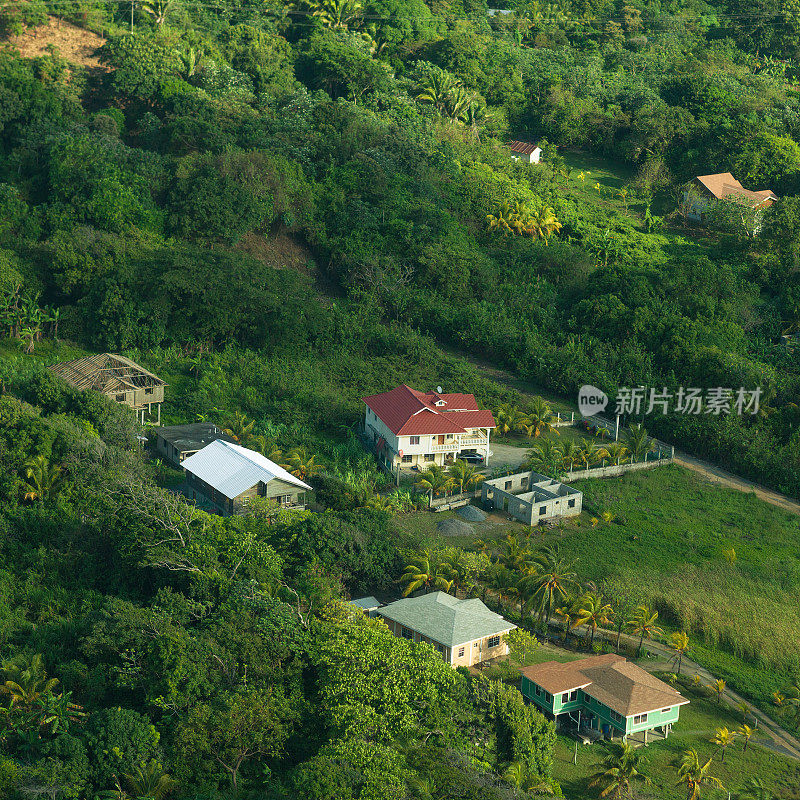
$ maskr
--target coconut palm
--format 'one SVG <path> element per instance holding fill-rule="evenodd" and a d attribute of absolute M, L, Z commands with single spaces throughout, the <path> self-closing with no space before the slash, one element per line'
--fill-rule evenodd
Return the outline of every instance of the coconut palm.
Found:
<path fill-rule="evenodd" d="M 448 474 L 454 484 L 458 486 L 459 493 L 475 488 L 480 482 L 484 480 L 484 476 L 479 472 L 475 465 L 459 459 L 453 463 L 448 470 Z"/>
<path fill-rule="evenodd" d="M 655 440 L 650 438 L 645 428 L 639 424 L 635 424 L 630 426 L 626 434 L 626 445 L 634 462 L 642 459 L 655 448 Z"/>
<path fill-rule="evenodd" d="M 448 591 L 452 583 L 452 579 L 443 574 L 442 564 L 437 554 L 425 549 L 404 568 L 404 572 L 398 580 L 399 584 L 404 584 L 403 596 L 407 596 L 423 586 L 426 592 L 431 588 Z"/>
<path fill-rule="evenodd" d="M 36 501 L 43 502 L 56 496 L 64 484 L 65 476 L 60 466 L 52 464 L 46 456 L 40 455 L 32 458 L 25 462 L 23 469 L 24 482 L 22 487 L 24 500 L 29 502 Z"/>
<path fill-rule="evenodd" d="M 563 451 L 553 439 L 544 439 L 527 452 L 523 466 L 557 479 L 563 475 L 564 469 L 564 456 Z"/>
<path fill-rule="evenodd" d="M 415 486 L 419 489 L 429 494 L 430 501 L 436 495 L 449 491 L 453 486 L 453 480 L 445 471 L 443 467 L 433 464 L 427 469 L 419 474 Z"/>
<path fill-rule="evenodd" d="M 239 445 L 246 446 L 253 435 L 255 420 L 249 419 L 244 413 L 236 411 L 233 418 L 227 425 L 222 432 L 233 438 Z"/>
<path fill-rule="evenodd" d="M 532 402 L 529 410 L 527 414 L 530 423 L 526 431 L 528 435 L 537 438 L 544 432 L 551 432 L 558 433 L 557 429 L 553 426 L 554 416 L 551 408 L 543 398 L 539 397 L 535 397 Z"/>
<path fill-rule="evenodd" d="M 523 792 L 533 795 L 553 795 L 554 793 L 552 788 L 548 782 L 542 780 L 541 776 L 527 765 L 525 761 L 517 760 L 509 763 L 503 774 L 504 779 Z"/>
<path fill-rule="evenodd" d="M 304 480 L 318 473 L 322 470 L 322 464 L 316 460 L 316 456 L 309 453 L 305 447 L 297 447 L 288 452 L 286 458 L 286 463 L 280 465 L 297 478 Z"/>
<path fill-rule="evenodd" d="M 601 594 L 594 592 L 589 592 L 579 599 L 578 604 L 578 609 L 577 624 L 581 625 L 585 625 L 591 630 L 591 644 L 593 642 L 597 628 L 610 624 L 613 616 L 613 610 L 611 605 L 605 602 Z"/>
<path fill-rule="evenodd" d="M 724 692 L 726 688 L 726 682 L 722 679 L 715 679 L 709 686 L 712 692 L 716 694 L 716 699 L 717 703 L 721 703 L 721 697 Z"/>
<path fill-rule="evenodd" d="M 555 548 L 546 547 L 532 559 L 537 571 L 523 579 L 534 589 L 533 598 L 538 610 L 538 621 L 549 620 L 552 610 L 556 604 L 560 604 L 567 596 L 570 589 L 576 585 L 577 576 L 572 569 L 573 563 L 561 558 Z"/>
<path fill-rule="evenodd" d="M 755 733 L 755 730 L 748 725 L 744 723 L 738 727 L 736 733 L 738 735 L 743 739 L 743 752 L 746 752 L 749 742 Z"/>
<path fill-rule="evenodd" d="M 564 603 L 554 609 L 554 614 L 562 620 L 562 638 L 566 643 L 569 631 L 573 628 L 577 626 L 579 616 L 576 602 L 567 598 Z"/>
<path fill-rule="evenodd" d="M 141 10 L 150 15 L 158 27 L 163 25 L 167 17 L 174 7 L 174 0 L 141 0 L 140 5 Z"/>
<path fill-rule="evenodd" d="M 496 429 L 501 436 L 506 436 L 511 433 L 516 432 L 523 432 L 530 426 L 531 422 L 527 415 L 516 406 L 504 405 L 498 408 L 495 415 L 496 419 Z"/>
<path fill-rule="evenodd" d="M 613 742 L 606 744 L 607 753 L 601 762 L 599 771 L 590 777 L 589 786 L 601 788 L 600 797 L 615 800 L 630 800 L 633 796 L 633 789 L 634 783 L 639 782 L 646 784 L 650 784 L 650 779 L 641 771 L 646 759 L 643 752 L 626 743 Z"/>
<path fill-rule="evenodd" d="M 575 464 L 581 461 L 581 450 L 579 445 L 573 440 L 562 442 L 561 448 L 562 452 L 562 457 L 565 468 L 570 471 L 574 470 Z"/>
<path fill-rule="evenodd" d="M 261 434 L 252 437 L 250 444 L 251 448 L 256 450 L 269 459 L 277 463 L 280 459 L 282 455 L 282 451 L 274 440 Z"/>
<path fill-rule="evenodd" d="M 717 788 L 724 791 L 724 787 L 719 779 L 710 774 L 712 759 L 710 758 L 703 764 L 701 764 L 697 753 L 693 748 L 685 751 L 678 769 L 678 786 L 685 785 L 687 793 L 686 800 L 700 800 L 703 788 L 709 786 Z"/>
<path fill-rule="evenodd" d="M 307 0 L 307 4 L 315 17 L 319 18 L 323 25 L 334 30 L 346 30 L 363 15 L 363 3 L 359 0 Z"/>
<path fill-rule="evenodd" d="M 496 593 L 502 607 L 506 603 L 510 605 L 512 598 L 519 594 L 519 590 L 518 585 L 519 581 L 517 573 L 498 563 L 494 563 L 486 570 L 485 579 L 488 587 Z"/>
<path fill-rule="evenodd" d="M 547 245 L 550 236 L 561 230 L 562 225 L 558 220 L 553 209 L 543 204 L 530 211 L 527 220 L 526 232 L 537 238 L 542 238 Z"/>
<path fill-rule="evenodd" d="M 684 632 L 675 632 L 670 635 L 669 642 L 670 646 L 675 653 L 674 660 L 677 664 L 677 674 L 680 675 L 683 655 L 685 655 L 689 647 L 689 642 L 688 635 Z"/>
<path fill-rule="evenodd" d="M 720 749 L 722 754 L 721 758 L 721 762 L 724 763 L 727 747 L 731 745 L 735 739 L 736 733 L 724 726 L 715 729 L 715 734 L 710 740 L 712 743 L 717 745 Z"/>
<path fill-rule="evenodd" d="M 662 634 L 663 630 L 656 624 L 658 617 L 658 612 L 653 610 L 645 605 L 638 605 L 631 619 L 626 623 L 634 635 L 639 635 L 640 639 L 637 651 L 637 659 L 641 656 L 644 638 L 650 639 L 654 636 Z"/>
<path fill-rule="evenodd" d="M 20 657 L 2 664 L 5 680 L 0 688 L 0 692 L 9 696 L 9 706 L 17 706 L 28 707 L 39 701 L 43 696 L 50 693 L 60 681 L 56 678 L 48 679 L 41 654 L 35 654 L 26 660 Z"/>
<path fill-rule="evenodd" d="M 608 453 L 606 449 L 592 440 L 582 439 L 579 444 L 580 450 L 580 461 L 586 469 L 587 469 L 602 459 L 608 457 Z"/>
<path fill-rule="evenodd" d="M 448 114 L 448 107 L 452 107 L 452 98 L 458 89 L 463 88 L 460 82 L 450 73 L 438 67 L 431 67 L 422 74 L 417 81 L 417 93 L 415 97 L 418 101 L 432 105 L 440 114 L 444 115 Z"/>
<path fill-rule="evenodd" d="M 735 795 L 736 800 L 777 800 L 777 796 L 774 793 L 767 785 L 763 779 L 759 777 L 751 777 L 741 792 Z"/>
<path fill-rule="evenodd" d="M 154 760 L 147 763 L 142 763 L 135 767 L 130 774 L 124 774 L 132 795 L 139 800 L 144 797 L 150 800 L 162 800 L 174 789 L 176 784 L 168 774 L 164 772 L 162 765 Z"/>
<path fill-rule="evenodd" d="M 625 462 L 629 454 L 628 448 L 618 442 L 610 442 L 605 448 L 607 456 L 614 465 L 618 465 Z"/>

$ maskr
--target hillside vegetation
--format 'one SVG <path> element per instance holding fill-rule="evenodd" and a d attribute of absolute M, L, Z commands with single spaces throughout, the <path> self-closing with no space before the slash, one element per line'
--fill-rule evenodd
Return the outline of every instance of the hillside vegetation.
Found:
<path fill-rule="evenodd" d="M 598 0 L 518 3 L 514 14 L 489 17 L 485 4 L 456 0 L 311 0 L 307 3 L 50 3 L 33 0 L 0 8 L 0 498 L 0 635 L 3 693 L 0 726 L 0 793 L 9 797 L 236 798 L 504 800 L 543 784 L 558 795 L 560 776 L 584 792 L 587 778 L 558 766 L 554 728 L 507 683 L 449 669 L 428 644 L 411 645 L 338 603 L 350 595 L 392 592 L 418 538 L 398 534 L 390 518 L 419 499 L 391 489 L 353 436 L 363 396 L 403 383 L 473 392 L 490 408 L 527 402 L 451 351 L 494 362 L 559 397 L 588 382 L 615 394 L 620 386 L 764 388 L 761 414 L 649 418 L 650 432 L 787 493 L 800 496 L 800 370 L 796 351 L 776 343 L 800 329 L 800 119 L 796 67 L 800 16 L 787 4 L 605 2 Z M 584 521 L 561 544 L 583 560 L 581 583 L 615 578 L 643 589 L 672 625 L 688 627 L 709 659 L 760 659 L 749 678 L 771 670 L 783 689 L 798 683 L 791 610 L 796 604 L 795 526 L 748 500 L 699 489 L 692 497 L 673 471 L 588 487 L 590 495 L 628 519 L 591 530 Z M 315 483 L 322 513 L 291 513 L 255 503 L 245 516 L 208 516 L 163 489 L 181 476 L 142 454 L 132 414 L 98 395 L 73 391 L 44 369 L 47 363 L 103 350 L 124 352 L 169 381 L 165 421 L 217 420 L 245 444 L 290 460 Z M 702 230 L 683 218 L 680 187 L 692 176 L 729 170 L 750 189 L 770 188 L 781 196 L 754 237 L 746 214 L 720 213 Z M 14 43 L 52 35 L 52 16 L 97 35 L 99 70 L 67 50 L 15 50 Z M 455 551 L 462 579 L 451 591 L 488 591 L 488 561 Z M 536 166 L 513 161 L 503 143 L 518 138 L 542 142 L 545 162 Z M 764 773 L 788 799 L 791 767 L 781 760 Z M 677 769 L 662 758 L 660 783 L 675 784 Z M 729 772 L 733 791 L 751 777 Z M 718 560 L 731 544 L 739 560 Z"/>

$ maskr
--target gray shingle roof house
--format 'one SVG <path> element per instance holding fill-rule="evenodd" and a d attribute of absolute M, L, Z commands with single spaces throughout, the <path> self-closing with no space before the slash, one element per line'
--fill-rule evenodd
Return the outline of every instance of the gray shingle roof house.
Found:
<path fill-rule="evenodd" d="M 223 515 L 236 513 L 254 497 L 268 497 L 284 507 L 305 508 L 305 491 L 311 491 L 310 486 L 261 454 L 233 443 L 218 439 L 181 462 L 186 474 L 189 493 L 192 498 L 207 504 Z"/>
<path fill-rule="evenodd" d="M 188 456 L 192 455 L 218 439 L 229 442 L 235 443 L 233 438 L 227 435 L 216 424 L 205 423 L 198 423 L 160 427 L 155 431 L 157 452 L 178 467 Z"/>
<path fill-rule="evenodd" d="M 350 604 L 359 608 L 366 614 L 369 616 L 375 616 L 375 612 L 380 608 L 381 604 L 379 600 L 373 596 L 369 596 L 351 600 Z"/>
<path fill-rule="evenodd" d="M 382 618 L 396 636 L 416 641 L 430 642 L 442 654 L 445 661 L 453 666 L 470 666 L 507 653 L 509 649 L 501 637 L 517 626 L 490 610 L 478 599 L 459 599 L 443 592 L 436 592 L 400 600 L 380 608 L 375 615 Z"/>

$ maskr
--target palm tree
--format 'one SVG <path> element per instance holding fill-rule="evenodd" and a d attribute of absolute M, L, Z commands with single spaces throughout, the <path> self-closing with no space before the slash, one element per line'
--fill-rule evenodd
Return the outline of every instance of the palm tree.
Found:
<path fill-rule="evenodd" d="M 511 598 L 519 594 L 519 589 L 518 585 L 519 581 L 517 574 L 499 563 L 494 563 L 488 568 L 485 575 L 486 583 L 490 589 L 496 592 L 501 606 L 502 607 L 507 600 L 510 606 Z"/>
<path fill-rule="evenodd" d="M 553 790 L 549 783 L 543 780 L 536 771 L 527 766 L 526 762 L 521 760 L 517 760 L 509 763 L 503 774 L 503 779 L 523 792 L 531 794 L 541 795 L 543 794 L 550 795 L 554 794 Z"/>
<path fill-rule="evenodd" d="M 358 20 L 363 14 L 363 3 L 359 0 L 307 0 L 307 5 L 312 9 L 312 15 L 320 19 L 323 25 L 334 30 L 348 30 L 351 24 Z"/>
<path fill-rule="evenodd" d="M 286 459 L 286 463 L 281 465 L 285 469 L 295 476 L 303 480 L 316 474 L 322 470 L 322 464 L 317 461 L 315 455 L 309 454 L 305 447 L 298 447 L 289 451 Z"/>
<path fill-rule="evenodd" d="M 566 599 L 569 589 L 576 585 L 577 576 L 572 569 L 573 564 L 562 559 L 555 548 L 547 547 L 535 556 L 533 561 L 537 568 L 535 573 L 525 578 L 524 582 L 530 582 L 534 589 L 533 598 L 538 608 L 538 621 L 549 621 L 554 605 Z"/>
<path fill-rule="evenodd" d="M 627 460 L 628 450 L 625 446 L 618 442 L 610 442 L 605 448 L 608 457 L 615 466 L 625 462 Z"/>
<path fill-rule="evenodd" d="M 680 675 L 683 655 L 685 655 L 689 647 L 689 642 L 688 635 L 684 632 L 675 632 L 670 635 L 670 646 L 675 653 L 674 659 L 677 663 L 677 674 Z"/>
<path fill-rule="evenodd" d="M 580 460 L 587 469 L 602 459 L 608 456 L 608 452 L 604 447 L 600 446 L 593 440 L 581 439 L 579 444 L 580 450 Z"/>
<path fill-rule="evenodd" d="M 451 477 L 447 475 L 443 467 L 433 464 L 426 470 L 419 474 L 415 486 L 423 491 L 428 492 L 431 502 L 434 496 L 450 490 L 453 486 L 453 481 Z"/>
<path fill-rule="evenodd" d="M 555 479 L 560 478 L 564 472 L 564 452 L 553 439 L 544 439 L 528 451 L 523 466 L 544 474 Z"/>
<path fill-rule="evenodd" d="M 593 644 L 594 639 L 597 628 L 610 624 L 613 614 L 613 610 L 611 604 L 605 603 L 601 594 L 594 592 L 589 592 L 582 597 L 578 602 L 578 613 L 577 624 L 582 625 L 586 625 L 591 631 L 591 643 Z"/>
<path fill-rule="evenodd" d="M 124 774 L 132 794 L 136 799 L 145 798 L 152 800 L 163 800 L 175 787 L 175 783 L 170 776 L 163 771 L 163 765 L 152 759 L 148 764 L 143 763 L 137 766 L 131 774 Z"/>
<path fill-rule="evenodd" d="M 543 398 L 539 397 L 535 397 L 532 402 L 530 409 L 527 415 L 530 421 L 527 431 L 528 435 L 537 438 L 544 432 L 548 432 L 552 431 L 557 434 L 559 433 L 553 424 L 554 416 L 551 408 Z"/>
<path fill-rule="evenodd" d="M 630 800 L 633 796 L 633 784 L 638 781 L 649 785 L 650 779 L 640 770 L 646 760 L 643 752 L 626 743 L 611 742 L 606 745 L 607 753 L 601 763 L 601 769 L 590 778 L 589 786 L 601 788 L 600 797 L 615 800 Z"/>
<path fill-rule="evenodd" d="M 737 730 L 736 733 L 741 736 L 744 742 L 743 747 L 743 752 L 746 752 L 750 739 L 754 736 L 755 730 L 746 724 L 743 723 Z"/>
<path fill-rule="evenodd" d="M 532 424 L 527 415 L 516 406 L 504 405 L 499 407 L 496 413 L 496 428 L 501 436 L 506 436 L 511 433 L 516 432 L 523 432 Z"/>
<path fill-rule="evenodd" d="M 716 695 L 717 704 L 721 702 L 721 697 L 724 692 L 726 688 L 726 682 L 722 679 L 717 679 L 711 683 L 709 687 Z"/>
<path fill-rule="evenodd" d="M 626 434 L 626 444 L 629 451 L 634 462 L 642 459 L 655 448 L 655 442 L 648 434 L 645 428 L 640 424 L 635 424 L 630 426 Z"/>
<path fill-rule="evenodd" d="M 159 27 L 162 26 L 174 5 L 173 0 L 141 0 L 140 5 L 141 9 L 146 13 L 152 16 L 154 21 Z"/>
<path fill-rule="evenodd" d="M 766 784 L 762 778 L 758 777 L 752 777 L 745 786 L 742 792 L 735 795 L 736 800 L 777 800 L 776 796 L 770 788 Z"/>
<path fill-rule="evenodd" d="M 581 460 L 581 450 L 579 445 L 573 440 L 565 442 L 561 444 L 561 447 L 564 466 L 571 472 L 574 468 L 576 463 Z"/>
<path fill-rule="evenodd" d="M 451 105 L 453 96 L 457 89 L 462 88 L 461 83 L 448 72 L 438 67 L 431 67 L 424 72 L 417 81 L 417 93 L 415 97 L 418 101 L 432 105 L 440 114 L 446 115 L 448 111 L 448 106 Z"/>
<path fill-rule="evenodd" d="M 658 616 L 658 612 L 651 609 L 645 605 L 640 605 L 636 609 L 632 618 L 626 623 L 634 635 L 639 635 L 640 639 L 637 652 L 637 659 L 641 656 L 643 642 L 645 638 L 649 639 L 656 635 L 660 635 L 664 632 L 656 623 Z"/>
<path fill-rule="evenodd" d="M 245 446 L 253 435 L 253 429 L 255 424 L 255 420 L 250 419 L 243 413 L 238 411 L 234 413 L 234 417 L 223 430 L 223 433 L 233 438 L 240 445 Z"/>
<path fill-rule="evenodd" d="M 728 746 L 732 744 L 735 739 L 736 734 L 725 726 L 718 728 L 716 728 L 714 736 L 709 740 L 714 744 L 720 747 L 722 755 L 721 762 L 724 763 L 726 750 Z"/>
<path fill-rule="evenodd" d="M 526 232 L 538 238 L 542 238 L 547 245 L 549 237 L 561 230 L 562 225 L 556 217 L 554 210 L 550 207 L 542 204 L 530 212 L 527 222 L 527 227 Z"/>
<path fill-rule="evenodd" d="M 404 568 L 404 572 L 398 580 L 399 584 L 406 584 L 402 594 L 406 597 L 421 587 L 425 588 L 426 593 L 431 587 L 447 591 L 452 585 L 452 579 L 449 579 L 442 574 L 442 564 L 437 559 L 437 555 L 425 548 L 419 556 L 414 559 Z"/>
<path fill-rule="evenodd" d="M 280 459 L 282 455 L 282 451 L 278 446 L 274 439 L 268 438 L 261 433 L 252 437 L 250 443 L 251 447 L 259 452 L 270 460 L 277 463 Z"/>
<path fill-rule="evenodd" d="M 473 488 L 479 483 L 484 480 L 484 476 L 479 473 L 475 465 L 458 458 L 448 470 L 448 474 L 456 485 L 458 485 L 460 493 Z"/>
<path fill-rule="evenodd" d="M 487 214 L 487 225 L 489 233 L 502 233 L 509 234 L 514 232 L 512 225 L 516 218 L 515 206 L 507 201 L 505 201 L 499 205 L 494 214 Z"/>
<path fill-rule="evenodd" d="M 25 464 L 23 470 L 25 481 L 23 485 L 23 500 L 28 501 L 38 501 L 43 502 L 50 498 L 55 497 L 63 486 L 66 477 L 60 466 L 51 464 L 45 455 L 39 455 L 28 460 Z"/>
<path fill-rule="evenodd" d="M 9 695 L 9 706 L 17 706 L 28 707 L 37 702 L 42 696 L 50 693 L 60 681 L 56 678 L 48 679 L 41 654 L 35 654 L 28 660 L 17 659 L 2 663 L 2 670 L 6 678 L 0 689 L 1 693 Z"/>
<path fill-rule="evenodd" d="M 571 629 L 577 626 L 578 615 L 579 616 L 576 602 L 569 599 L 567 599 L 562 605 L 554 609 L 554 613 L 561 619 L 563 624 L 562 633 L 562 639 L 566 642 L 568 638 L 568 634 Z"/>
<path fill-rule="evenodd" d="M 702 766 L 697 753 L 693 748 L 685 751 L 678 769 L 678 786 L 685 785 L 687 793 L 687 800 L 700 800 L 702 789 L 707 786 L 712 786 L 724 791 L 724 787 L 719 779 L 710 774 L 711 757 Z"/>

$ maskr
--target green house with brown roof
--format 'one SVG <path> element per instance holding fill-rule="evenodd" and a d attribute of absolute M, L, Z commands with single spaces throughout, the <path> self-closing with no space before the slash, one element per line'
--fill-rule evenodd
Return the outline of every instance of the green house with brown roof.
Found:
<path fill-rule="evenodd" d="M 618 737 L 626 741 L 630 736 L 639 734 L 646 745 L 649 732 L 666 739 L 674 723 L 678 721 L 681 706 L 690 703 L 679 692 L 621 656 L 610 654 L 590 657 L 566 663 L 552 661 L 522 669 L 521 692 L 525 698 L 555 720 L 557 726 L 574 726 L 578 731 L 587 730 L 609 739 Z"/>

